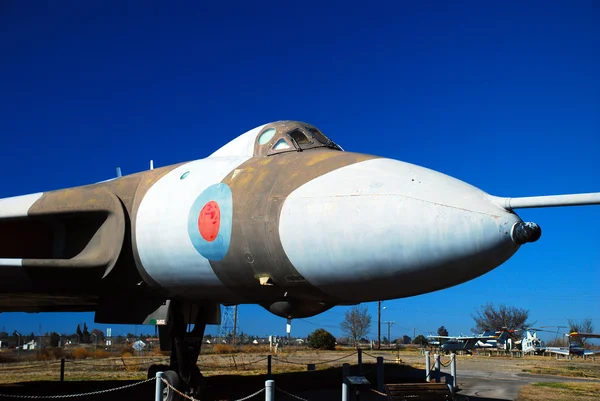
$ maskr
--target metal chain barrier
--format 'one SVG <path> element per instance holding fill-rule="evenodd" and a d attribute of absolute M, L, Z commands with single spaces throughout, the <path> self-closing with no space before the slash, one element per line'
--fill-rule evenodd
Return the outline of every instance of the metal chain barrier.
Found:
<path fill-rule="evenodd" d="M 443 367 L 449 367 L 451 364 L 452 360 L 449 360 L 446 364 L 442 362 L 441 357 L 440 359 L 440 365 Z"/>
<path fill-rule="evenodd" d="M 357 354 L 359 352 L 355 352 L 348 355 L 338 358 L 321 362 L 314 363 L 317 364 L 323 364 L 335 362 L 352 356 Z"/>
<path fill-rule="evenodd" d="M 371 389 L 372 392 L 376 394 L 387 398 L 388 397 L 387 394 L 380 392 L 374 389 Z"/>
<path fill-rule="evenodd" d="M 0 397 L 10 398 L 27 399 L 50 399 L 71 398 L 102 394 L 121 390 L 133 387 L 147 383 L 156 379 L 156 377 L 152 377 L 152 378 L 139 382 L 111 389 L 101 390 L 91 392 L 75 394 L 44 396 L 16 395 L 0 394 Z"/>
<path fill-rule="evenodd" d="M 313 362 L 314 365 L 325 364 L 335 362 L 352 356 L 357 354 L 359 352 L 356 352 L 349 354 L 342 357 L 324 361 L 317 362 Z M 290 364 L 293 364 L 305 366 L 308 364 L 306 363 L 302 363 L 289 361 L 273 357 L 272 360 Z"/>
<path fill-rule="evenodd" d="M 171 385 L 166 379 L 162 378 L 161 377 L 162 382 L 168 387 L 181 396 L 191 401 L 201 401 L 199 400 L 194 398 L 182 392 Z M 233 401 L 245 401 L 265 391 L 265 388 L 261 388 L 261 389 L 247 396 L 240 399 Z"/>
<path fill-rule="evenodd" d="M 397 363 L 402 363 L 402 361 L 400 358 L 394 359 L 389 359 L 385 357 L 383 357 L 383 360 L 386 361 Z M 364 352 L 363 351 L 363 355 L 366 355 L 372 358 L 377 359 L 377 356 L 369 354 L 370 353 Z"/>
<path fill-rule="evenodd" d="M 242 364 L 238 364 L 237 367 L 243 367 L 258 363 L 264 361 L 268 359 L 268 357 L 267 357 L 253 361 Z"/>
<path fill-rule="evenodd" d="M 308 365 L 306 363 L 302 363 L 290 361 L 285 360 L 277 358 L 272 358 L 273 361 L 278 361 L 284 363 L 296 365 L 300 365 L 304 366 Z"/>
<path fill-rule="evenodd" d="M 166 379 L 162 378 L 161 377 L 162 382 L 173 391 L 183 397 L 191 401 L 200 401 L 190 396 L 185 394 L 176 388 L 171 385 Z"/>
<path fill-rule="evenodd" d="M 261 389 L 254 393 L 250 395 L 240 399 L 233 401 L 244 401 L 254 397 L 255 396 L 265 391 L 265 388 L 261 388 Z"/>
<path fill-rule="evenodd" d="M 282 389 L 276 386 L 275 387 L 276 390 L 281 392 L 293 398 L 297 399 L 301 401 L 310 401 L 306 399 L 305 399 L 293 394 Z"/>

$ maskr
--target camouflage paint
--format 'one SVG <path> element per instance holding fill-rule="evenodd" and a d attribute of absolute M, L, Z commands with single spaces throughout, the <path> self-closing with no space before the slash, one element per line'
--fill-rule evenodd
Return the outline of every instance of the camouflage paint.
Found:
<path fill-rule="evenodd" d="M 233 196 L 233 223 L 230 250 L 222 260 L 211 260 L 210 263 L 219 279 L 232 291 L 256 302 L 266 302 L 286 296 L 305 300 L 339 302 L 340 300 L 328 296 L 312 285 L 301 275 L 289 260 L 281 244 L 279 229 L 281 209 L 288 195 L 297 188 L 318 177 L 345 166 L 373 158 L 373 156 L 344 152 L 327 149 L 314 149 L 301 152 L 283 153 L 267 157 L 255 157 L 240 165 L 222 181 L 231 188 Z M 273 285 L 265 286 L 259 283 L 260 277 L 268 277 Z"/>

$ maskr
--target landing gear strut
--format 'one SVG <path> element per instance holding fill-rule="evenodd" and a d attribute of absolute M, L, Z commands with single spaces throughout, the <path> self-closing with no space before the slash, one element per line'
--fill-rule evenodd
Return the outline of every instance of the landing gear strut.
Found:
<path fill-rule="evenodd" d="M 172 386 L 178 390 L 197 399 L 201 399 L 206 386 L 205 381 L 197 365 L 197 360 L 201 349 L 201 345 L 208 317 L 208 307 L 198 306 L 195 316 L 190 323 L 194 325 L 193 329 L 188 333 L 182 304 L 172 301 L 170 307 L 169 319 L 166 326 L 159 326 L 159 333 L 162 350 L 164 344 L 170 345 L 171 355 L 169 365 L 151 365 L 148 371 L 148 377 L 154 377 L 159 370 L 164 372 L 163 378 Z M 180 401 L 182 396 L 166 385 L 163 395 L 163 401 Z"/>

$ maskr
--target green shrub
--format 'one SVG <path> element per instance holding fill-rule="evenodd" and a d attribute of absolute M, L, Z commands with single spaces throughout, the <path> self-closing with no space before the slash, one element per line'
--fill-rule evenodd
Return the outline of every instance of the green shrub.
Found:
<path fill-rule="evenodd" d="M 331 350 L 335 350 L 335 340 L 334 336 L 330 333 L 323 329 L 318 329 L 311 333 L 308 337 L 308 346 L 314 349 Z"/>
<path fill-rule="evenodd" d="M 412 344 L 417 344 L 423 346 L 424 346 L 428 345 L 428 341 L 426 337 L 422 335 L 418 335 L 413 339 Z"/>

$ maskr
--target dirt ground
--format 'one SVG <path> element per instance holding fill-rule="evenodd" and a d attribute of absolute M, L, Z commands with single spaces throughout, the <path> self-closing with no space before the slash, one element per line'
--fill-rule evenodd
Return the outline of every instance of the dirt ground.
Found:
<path fill-rule="evenodd" d="M 164 361 L 156 358 L 131 358 L 124 360 L 117 358 L 108 360 L 87 360 L 67 362 L 65 366 L 65 381 L 60 383 L 60 363 L 0 364 L 0 394 L 8 395 L 3 399 L 11 399 L 10 395 L 44 395 L 77 394 L 105 390 L 131 384 L 135 386 L 113 392 L 102 392 L 80 398 L 87 400 L 150 400 L 154 393 L 155 381 L 137 384 L 146 378 L 146 370 L 149 364 Z M 351 374 L 358 375 L 357 354 L 352 351 L 299 351 L 288 353 L 284 352 L 272 355 L 272 372 L 277 388 L 313 401 L 320 399 L 339 399 L 340 393 L 343 363 L 353 364 Z M 498 376 L 553 372 L 583 379 L 600 378 L 600 360 L 557 360 L 550 357 L 532 357 L 514 358 L 499 356 L 486 357 L 484 356 L 457 356 L 457 371 L 461 385 L 461 372 L 465 378 L 463 383 L 477 383 Z M 236 400 L 262 389 L 267 379 L 267 354 L 244 354 L 222 355 L 209 354 L 199 357 L 199 365 L 207 380 L 207 400 Z M 379 351 L 364 351 L 363 356 L 364 374 L 374 387 L 377 382 L 375 361 L 377 356 L 384 357 L 385 383 L 424 382 L 424 356 L 417 352 L 403 353 Z M 361 395 L 361 400 L 383 400 L 384 398 L 372 392 Z M 294 399 L 279 391 L 277 400 Z M 307 372 L 308 363 L 315 364 L 316 371 Z M 450 358 L 442 355 L 442 363 L 446 364 Z M 251 399 L 264 399 L 264 394 L 259 394 Z M 483 400 L 491 398 L 470 397 L 471 400 Z M 553 376 L 557 382 L 562 380 L 560 376 Z M 442 370 L 448 373 L 448 367 Z"/>

